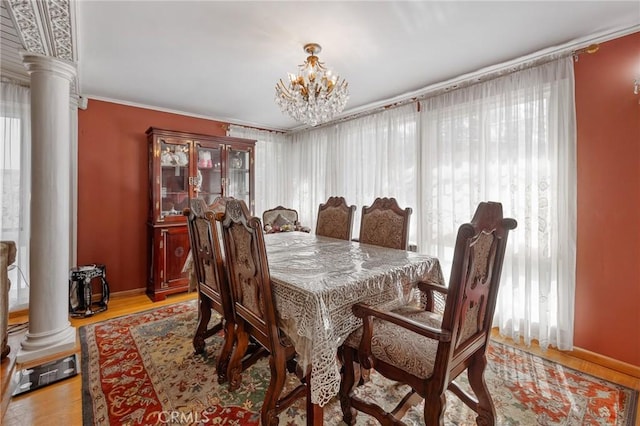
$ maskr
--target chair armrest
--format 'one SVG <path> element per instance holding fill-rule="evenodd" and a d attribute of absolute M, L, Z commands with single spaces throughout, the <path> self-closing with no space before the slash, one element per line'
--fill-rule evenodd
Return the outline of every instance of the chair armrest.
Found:
<path fill-rule="evenodd" d="M 382 311 L 370 306 L 360 303 L 354 305 L 352 309 L 355 316 L 363 319 L 364 331 L 363 340 L 368 335 L 370 341 L 373 324 L 371 320 L 374 317 L 387 321 L 426 337 L 436 340 L 446 342 L 451 341 L 451 335 L 450 331 L 437 328 L 414 321 L 396 313 L 388 311 Z M 367 328 L 370 328 L 370 334 L 367 333 Z"/>
<path fill-rule="evenodd" d="M 424 297 L 425 307 L 424 305 L 426 311 L 435 312 L 436 304 L 436 292 L 443 296 L 437 298 L 439 302 L 441 300 L 443 301 L 437 304 L 438 310 L 444 310 L 444 304 L 446 304 L 446 297 L 448 294 L 448 287 L 440 285 L 427 282 L 419 282 L 418 285 L 419 290 L 421 291 Z"/>
<path fill-rule="evenodd" d="M 371 346 L 373 331 L 373 318 L 375 317 L 381 320 L 387 321 L 423 336 L 440 341 L 448 342 L 452 340 L 450 331 L 432 327 L 428 325 L 417 322 L 392 312 L 384 312 L 362 303 L 357 303 L 352 308 L 354 315 L 363 319 L 363 332 L 358 351 L 358 356 L 360 364 L 366 369 L 375 368 L 375 358 L 372 353 Z"/>
<path fill-rule="evenodd" d="M 438 292 L 444 295 L 448 295 L 448 287 L 427 282 L 419 282 L 418 284 L 418 288 L 423 292 L 437 291 Z"/>

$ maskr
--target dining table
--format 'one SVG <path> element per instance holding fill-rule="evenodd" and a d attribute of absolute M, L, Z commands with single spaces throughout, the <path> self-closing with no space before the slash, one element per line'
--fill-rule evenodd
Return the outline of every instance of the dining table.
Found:
<path fill-rule="evenodd" d="M 351 241 L 329 238 L 301 232 L 285 232 L 265 235 L 265 243 L 274 297 L 281 327 L 293 344 L 298 354 L 298 362 L 305 372 L 310 365 L 311 370 L 309 388 L 310 402 L 307 415 L 314 417 L 306 424 L 322 424 L 323 407 L 338 394 L 341 380 L 340 365 L 337 355 L 339 347 L 350 334 L 363 324 L 353 313 L 352 306 L 361 302 L 384 309 L 393 309 L 412 302 L 421 302 L 417 282 L 426 282 L 443 286 L 444 282 L 439 260 L 435 257 L 415 252 L 388 248 Z"/>

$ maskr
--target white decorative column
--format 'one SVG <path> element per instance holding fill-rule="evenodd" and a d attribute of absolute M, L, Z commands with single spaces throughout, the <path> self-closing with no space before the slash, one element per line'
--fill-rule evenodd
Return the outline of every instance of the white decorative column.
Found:
<path fill-rule="evenodd" d="M 30 75 L 31 87 L 32 154 L 31 163 L 31 217 L 29 313 L 29 329 L 17 355 L 17 363 L 27 362 L 76 349 L 76 331 L 68 319 L 68 283 L 70 263 L 70 183 L 71 157 L 70 84 L 76 75 L 75 64 L 51 57 L 34 54 L 23 54 L 23 61 Z"/>

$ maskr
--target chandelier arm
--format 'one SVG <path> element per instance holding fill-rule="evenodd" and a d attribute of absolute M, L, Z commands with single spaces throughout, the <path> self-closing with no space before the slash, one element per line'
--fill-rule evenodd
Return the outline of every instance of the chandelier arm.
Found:
<path fill-rule="evenodd" d="M 284 84 L 281 79 L 280 79 L 276 86 L 276 89 L 281 93 L 287 97 L 290 98 L 292 97 L 292 94 Z"/>

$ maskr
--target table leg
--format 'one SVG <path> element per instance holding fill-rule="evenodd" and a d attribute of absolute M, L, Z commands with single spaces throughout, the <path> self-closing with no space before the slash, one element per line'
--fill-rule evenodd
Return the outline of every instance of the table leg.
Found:
<path fill-rule="evenodd" d="M 307 426 L 314 426 L 323 425 L 323 419 L 324 407 L 317 404 L 312 403 L 311 400 L 310 374 L 307 376 L 306 399 L 307 421 Z"/>

